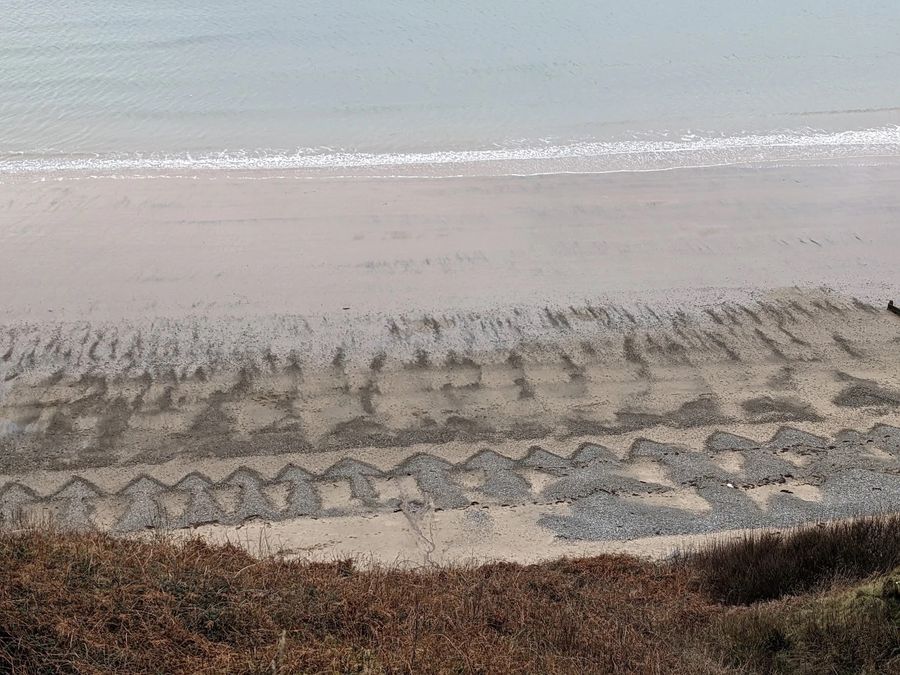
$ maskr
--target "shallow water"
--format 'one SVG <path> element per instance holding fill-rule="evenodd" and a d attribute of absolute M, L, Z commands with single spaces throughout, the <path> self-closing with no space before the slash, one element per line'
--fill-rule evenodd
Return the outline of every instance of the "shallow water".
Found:
<path fill-rule="evenodd" d="M 310 161 L 339 166 L 372 163 L 363 152 L 382 158 L 373 163 L 405 163 L 411 153 L 482 150 L 580 158 L 596 141 L 638 143 L 637 153 L 657 152 L 659 142 L 718 144 L 720 138 L 759 139 L 763 149 L 786 137 L 801 139 L 863 128 L 894 152 L 900 113 L 900 5 L 890 1 L 768 0 L 753 3 L 572 1 L 418 2 L 403 0 L 330 2 L 277 0 L 261 3 L 191 0 L 44 3 L 33 0 L 6 0 L 0 36 L 0 169 L 80 167 L 97 153 L 125 168 L 201 162 L 304 169 Z M 615 145 L 599 154 L 613 169 L 624 148 Z M 640 157 L 627 165 L 639 168 L 646 160 Z"/>

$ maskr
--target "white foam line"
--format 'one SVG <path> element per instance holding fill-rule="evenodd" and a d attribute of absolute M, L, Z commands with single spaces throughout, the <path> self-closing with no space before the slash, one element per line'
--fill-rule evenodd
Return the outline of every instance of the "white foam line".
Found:
<path fill-rule="evenodd" d="M 246 174 L 230 175 L 223 168 L 222 173 L 225 179 L 247 181 L 288 180 L 316 181 L 323 180 L 443 180 L 498 177 L 519 178 L 554 176 L 602 175 L 628 173 L 650 173 L 730 167 L 770 167 L 781 168 L 795 166 L 822 168 L 845 166 L 852 160 L 860 160 L 865 162 L 853 166 L 877 167 L 894 165 L 900 154 L 900 148 L 897 155 L 843 155 L 837 158 L 795 158 L 751 159 L 739 161 L 699 164 L 691 164 L 643 169 L 559 170 L 524 172 L 441 174 L 337 174 L 333 173 L 321 174 L 296 173 L 292 174 L 271 174 L 262 170 L 248 169 Z M 191 175 L 166 173 L 148 174 L 104 174 L 100 173 L 81 175 L 64 172 L 52 177 L 43 176 L 27 181 L 33 183 L 50 181 L 61 182 L 94 180 L 218 180 L 216 175 Z M 0 178 L 0 185 L 19 181 L 5 181 Z"/>
<path fill-rule="evenodd" d="M 12 159 L 0 160 L 0 174 L 31 174 L 90 171 L 100 173 L 144 171 L 200 171 L 295 170 L 326 171 L 336 169 L 425 166 L 471 165 L 478 166 L 541 162 L 583 162 L 585 170 L 574 170 L 570 167 L 521 173 L 510 167 L 511 171 L 487 172 L 496 175 L 537 175 L 563 173 L 595 173 L 666 170 L 790 160 L 842 158 L 862 154 L 871 156 L 900 155 L 900 125 L 836 132 L 799 131 L 725 137 L 685 138 L 681 140 L 597 142 L 591 141 L 564 144 L 473 150 L 406 153 L 382 153 L 326 152 L 310 149 L 289 153 L 266 150 L 223 152 L 194 156 L 190 153 L 163 154 L 121 153 L 84 157 L 57 155 L 16 156 Z M 478 175 L 477 170 L 461 175 Z"/>

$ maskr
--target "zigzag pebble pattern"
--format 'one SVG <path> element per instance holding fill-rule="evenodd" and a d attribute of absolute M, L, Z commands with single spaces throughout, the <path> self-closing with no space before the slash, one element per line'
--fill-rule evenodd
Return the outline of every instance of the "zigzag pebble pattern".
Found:
<path fill-rule="evenodd" d="M 900 428 L 878 424 L 867 432 L 845 431 L 830 440 L 784 426 L 766 444 L 719 431 L 709 436 L 702 451 L 644 439 L 635 441 L 624 461 L 603 446 L 586 443 L 566 458 L 534 446 L 523 458 L 515 460 L 485 448 L 457 465 L 427 454 L 413 455 L 388 472 L 357 460 L 343 459 L 317 475 L 290 464 L 269 478 L 246 466 L 217 482 L 195 471 L 168 485 L 146 475 L 139 475 L 113 495 L 76 475 L 51 495 L 39 495 L 31 487 L 13 481 L 0 488 L 0 518 L 11 524 L 30 514 L 48 515 L 61 527 L 71 529 L 101 528 L 120 534 L 152 528 L 186 528 L 207 524 L 238 525 L 249 520 L 278 521 L 301 517 L 319 517 L 400 510 L 405 502 L 418 502 L 439 510 L 475 507 L 570 504 L 570 514 L 547 513 L 540 522 L 564 538 L 621 539 L 653 535 L 711 531 L 751 526 L 782 526 L 802 521 L 900 509 Z M 648 495 L 664 496 L 692 490 L 710 506 L 700 513 L 641 500 Z M 409 498 L 383 495 L 380 485 L 411 478 L 419 493 Z M 668 480 L 657 482 L 635 478 L 634 466 L 649 463 L 656 465 Z M 773 484 L 786 486 L 768 497 L 765 508 L 749 496 L 747 490 Z M 821 501 L 806 501 L 795 496 L 789 485 L 810 484 L 821 491 Z M 343 485 L 344 503 L 327 506 L 324 494 Z M 740 469 L 725 470 L 724 456 L 740 458 Z"/>

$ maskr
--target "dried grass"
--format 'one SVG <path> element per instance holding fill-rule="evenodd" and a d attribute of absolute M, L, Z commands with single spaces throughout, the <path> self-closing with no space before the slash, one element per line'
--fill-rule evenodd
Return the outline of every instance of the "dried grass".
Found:
<path fill-rule="evenodd" d="M 686 554 L 663 564 L 615 555 L 526 566 L 503 563 L 457 568 L 357 569 L 350 560 L 325 564 L 253 558 L 240 548 L 189 542 L 127 540 L 96 533 L 64 534 L 45 528 L 0 534 L 0 671 L 22 673 L 270 673 L 321 672 L 394 673 L 570 673 L 789 672 L 813 664 L 821 672 L 884 671 L 897 666 L 900 617 L 893 580 L 867 578 L 884 570 L 898 550 L 898 517 L 888 516 L 788 533 L 775 538 L 760 535 Z M 801 593 L 837 579 L 842 583 L 828 593 L 736 607 L 727 604 Z M 865 585 L 848 591 L 851 581 L 865 578 Z"/>
<path fill-rule="evenodd" d="M 539 672 L 673 672 L 679 668 L 678 646 L 686 643 L 685 626 L 704 625 L 712 606 L 689 588 L 685 573 L 626 557 L 605 557 L 528 566 L 501 563 L 469 568 L 409 571 L 380 569 L 358 571 L 350 561 L 320 564 L 274 560 L 258 561 L 233 546 L 214 547 L 197 540 L 180 546 L 164 540 L 152 543 L 119 540 L 100 534 L 58 534 L 43 529 L 0 539 L 0 659 L 21 672 Z"/>
<path fill-rule="evenodd" d="M 850 581 L 864 579 L 874 574 L 885 574 L 900 566 L 900 513 L 841 521 L 780 532 L 750 532 L 741 538 L 709 543 L 705 547 L 680 554 L 678 562 L 696 574 L 702 591 L 717 601 L 730 604 L 748 604 L 812 591 L 842 580 Z"/>

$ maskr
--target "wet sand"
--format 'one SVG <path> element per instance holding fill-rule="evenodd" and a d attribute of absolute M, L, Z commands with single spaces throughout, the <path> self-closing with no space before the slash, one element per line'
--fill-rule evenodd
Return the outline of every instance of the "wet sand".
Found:
<path fill-rule="evenodd" d="M 882 308 L 900 282 L 893 256 L 900 243 L 900 165 L 737 167 L 629 174 L 394 180 L 252 175 L 26 181 L 7 178 L 0 186 L 0 508 L 5 518 L 51 518 L 67 526 L 134 532 L 148 528 L 198 528 L 211 537 L 274 538 L 291 551 L 371 553 L 381 559 L 535 558 L 594 550 L 610 542 L 642 541 L 758 526 L 771 527 L 900 507 L 900 369 L 896 367 L 900 319 Z"/>
<path fill-rule="evenodd" d="M 270 314 L 355 316 L 417 312 L 432 315 L 501 310 L 520 305 L 553 307 L 596 302 L 679 305 L 748 296 L 754 289 L 821 285 L 874 300 L 896 282 L 900 165 L 880 162 L 873 165 L 730 167 L 640 173 L 427 179 L 319 178 L 307 175 L 201 173 L 191 177 L 45 179 L 5 178 L 0 187 L 0 263 L 5 281 L 0 287 L 0 310 L 3 322 L 198 316 L 208 318 Z"/>

